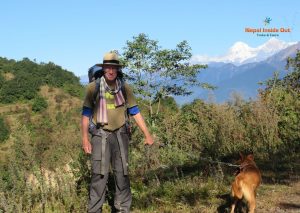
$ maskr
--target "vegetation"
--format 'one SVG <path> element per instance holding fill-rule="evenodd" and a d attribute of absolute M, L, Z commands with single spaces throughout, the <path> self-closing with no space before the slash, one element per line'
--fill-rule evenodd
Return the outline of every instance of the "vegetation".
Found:
<path fill-rule="evenodd" d="M 137 93 L 141 95 L 147 104 L 150 118 L 159 113 L 160 105 L 161 100 L 171 95 L 187 95 L 191 94 L 190 87 L 197 85 L 199 86 L 204 85 L 195 80 L 197 75 L 200 71 L 200 69 L 206 68 L 206 66 L 200 65 L 191 65 L 189 62 L 192 56 L 191 49 L 186 41 L 183 41 L 178 44 L 175 49 L 163 49 L 158 45 L 158 41 L 152 40 L 145 34 L 140 34 L 132 39 L 134 41 L 127 41 L 126 47 L 124 49 L 124 53 L 122 54 L 125 66 L 129 71 L 128 73 Z M 158 103 L 156 113 L 154 113 L 152 105 Z"/>
<path fill-rule="evenodd" d="M 37 112 L 39 112 L 47 108 L 48 106 L 47 102 L 43 97 L 37 96 L 33 101 L 32 107 L 32 111 Z"/>
<path fill-rule="evenodd" d="M 10 132 L 10 131 L 9 127 L 7 123 L 2 116 L 1 118 L 0 116 L 0 143 L 4 142 L 7 138 L 8 139 Z"/>
<path fill-rule="evenodd" d="M 130 148 L 130 170 L 133 199 L 132 212 L 225 212 L 228 207 L 228 200 L 221 198 L 228 195 L 235 168 L 224 165 L 222 161 L 235 164 L 239 152 L 253 152 L 257 163 L 262 171 L 264 184 L 259 190 L 259 196 L 266 195 L 268 191 L 275 189 L 266 183 L 289 183 L 299 178 L 300 128 L 299 66 L 300 60 L 300 51 L 295 58 L 288 59 L 287 67 L 289 74 L 281 79 L 274 77 L 266 82 L 266 88 L 261 91 L 257 100 L 246 101 L 237 96 L 225 104 L 207 103 L 200 100 L 178 107 L 171 96 L 159 96 L 160 102 L 152 100 L 151 105 L 153 112 L 159 111 L 158 115 L 149 113 L 149 100 L 140 94 L 139 105 L 147 121 L 152 121 L 155 116 L 155 126 L 151 126 L 151 130 L 155 136 L 155 144 L 150 147 L 144 147 L 141 132 L 134 126 L 132 141 Z M 87 203 L 90 165 L 89 157 L 82 153 L 80 133 L 80 113 L 82 100 L 77 97 L 82 91 L 76 92 L 77 82 L 67 74 L 56 74 L 61 78 L 65 78 L 66 83 L 49 74 L 45 83 L 51 87 L 41 87 L 40 81 L 31 81 L 32 86 L 36 82 L 36 88 L 24 95 L 20 91 L 30 85 L 24 82 L 14 93 L 10 93 L 5 89 L 10 82 L 16 80 L 22 67 L 12 60 L 1 59 L 0 73 L 12 72 L 13 79 L 0 75 L 0 92 L 2 96 L 0 109 L 9 106 L 6 96 L 10 94 L 13 101 L 23 102 L 32 99 L 32 109 L 19 104 L 17 109 L 0 111 L 0 136 L 5 135 L 5 143 L 0 144 L 0 154 L 6 157 L 0 161 L 0 212 L 85 212 Z M 42 70 L 56 65 L 35 64 L 24 58 L 22 66 L 32 66 Z M 27 74 L 34 77 L 38 75 L 36 71 L 27 70 Z M 105 203 L 104 212 L 109 212 L 109 206 Z M 9 126 L 8 133 L 2 131 Z M 287 190 L 289 186 L 282 186 L 283 190 Z"/>
<path fill-rule="evenodd" d="M 51 62 L 38 64 L 26 58 L 20 61 L 8 60 L 4 58 L 0 58 L 0 103 L 13 103 L 19 101 L 30 100 L 34 98 L 42 85 L 48 85 L 60 88 L 65 88 L 68 93 L 75 96 L 80 97 L 82 93 L 82 87 L 79 82 L 79 79 L 72 73 Z M 4 75 L 8 73 L 14 77 L 5 79 Z"/>

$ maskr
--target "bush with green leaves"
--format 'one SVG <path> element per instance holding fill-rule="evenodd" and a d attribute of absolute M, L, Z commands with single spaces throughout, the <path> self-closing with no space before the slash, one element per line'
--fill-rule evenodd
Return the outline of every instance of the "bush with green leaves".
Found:
<path fill-rule="evenodd" d="M 4 76 L 3 78 L 2 74 L 0 70 L 0 89 L 1 89 L 5 81 Z"/>
<path fill-rule="evenodd" d="M 6 140 L 7 139 L 8 139 L 10 132 L 10 131 L 9 127 L 7 123 L 3 117 L 0 117 L 0 143 Z"/>
<path fill-rule="evenodd" d="M 63 87 L 64 91 L 65 91 L 72 96 L 77 97 L 83 98 L 84 96 L 84 90 L 82 86 L 80 85 L 66 83 L 66 85 L 65 83 Z"/>
<path fill-rule="evenodd" d="M 48 104 L 46 100 L 42 97 L 40 96 L 38 96 L 33 100 L 32 109 L 35 112 L 39 112 L 45 110 L 48 106 Z"/>

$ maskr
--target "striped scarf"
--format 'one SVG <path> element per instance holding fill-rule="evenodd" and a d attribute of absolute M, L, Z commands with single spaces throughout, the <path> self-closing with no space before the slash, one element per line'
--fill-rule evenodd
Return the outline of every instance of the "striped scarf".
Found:
<path fill-rule="evenodd" d="M 125 102 L 125 100 L 121 90 L 121 83 L 120 79 L 117 78 L 116 81 L 116 87 L 114 90 L 109 88 L 109 87 L 106 82 L 104 77 L 102 76 L 100 80 L 100 85 L 99 90 L 100 88 L 99 96 L 100 94 L 99 101 L 99 106 L 97 110 L 97 123 L 99 123 L 102 125 L 106 124 L 108 123 L 107 112 L 107 106 L 105 97 L 105 93 L 108 92 L 113 95 L 114 95 L 115 102 L 115 106 L 117 107 L 123 105 Z"/>

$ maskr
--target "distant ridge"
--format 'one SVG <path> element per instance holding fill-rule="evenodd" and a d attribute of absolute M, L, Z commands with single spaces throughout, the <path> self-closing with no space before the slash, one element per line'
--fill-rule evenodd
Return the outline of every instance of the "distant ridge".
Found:
<path fill-rule="evenodd" d="M 252 98 L 256 98 L 259 88 L 261 87 L 258 83 L 266 80 L 272 77 L 274 72 L 278 71 L 281 78 L 288 73 L 284 68 L 288 57 L 295 57 L 297 50 L 300 50 L 300 42 L 293 42 L 287 43 L 274 38 L 259 47 L 260 49 L 269 50 L 269 56 L 264 55 L 264 60 L 260 61 L 259 57 L 245 60 L 242 64 L 227 63 L 218 61 L 212 61 L 208 64 L 208 68 L 202 71 L 197 77 L 200 82 L 210 83 L 218 88 L 212 92 L 198 88 L 191 88 L 193 92 L 192 96 L 178 97 L 174 97 L 179 104 L 182 104 L 190 102 L 197 98 L 205 99 L 206 100 L 213 96 L 216 102 L 220 103 L 229 100 L 232 92 L 240 93 L 245 99 Z M 80 77 L 80 82 L 84 85 L 88 83 L 88 76 L 86 75 Z M 275 50 L 277 46 L 280 50 L 279 51 Z M 235 47 L 239 45 L 243 46 L 243 44 L 239 44 Z M 281 49 L 282 47 L 286 48 Z"/>
<path fill-rule="evenodd" d="M 182 104 L 193 101 L 195 98 L 207 99 L 213 95 L 215 101 L 220 103 L 229 100 L 232 92 L 236 92 L 242 95 L 246 99 L 250 98 L 255 99 L 258 93 L 258 89 L 262 87 L 258 83 L 266 80 L 272 77 L 274 72 L 278 70 L 280 78 L 284 76 L 289 72 L 285 70 L 286 61 L 288 57 L 295 57 L 297 50 L 300 50 L 300 42 L 298 42 L 285 48 L 262 61 L 248 63 L 240 65 L 235 65 L 230 63 L 218 62 L 213 62 L 209 64 L 207 69 L 202 71 L 198 76 L 198 80 L 202 82 L 206 82 L 218 87 L 216 90 L 209 92 L 205 90 L 197 88 L 192 88 L 193 93 L 190 97 L 176 98 L 178 103 Z"/>
<path fill-rule="evenodd" d="M 233 44 L 233 46 L 229 48 L 228 52 L 224 55 L 211 57 L 210 56 L 196 55 L 192 57 L 192 63 L 203 63 L 208 64 L 213 62 L 217 62 L 232 63 L 236 65 L 241 65 L 247 63 L 255 62 L 259 62 L 264 60 L 282 50 L 297 43 L 295 42 L 287 42 L 274 38 L 272 38 L 265 43 L 257 47 L 251 47 L 247 44 L 243 42 L 239 41 Z"/>

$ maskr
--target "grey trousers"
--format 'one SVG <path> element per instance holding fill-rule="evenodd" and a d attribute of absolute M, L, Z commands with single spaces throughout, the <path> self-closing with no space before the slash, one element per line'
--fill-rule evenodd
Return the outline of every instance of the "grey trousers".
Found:
<path fill-rule="evenodd" d="M 115 186 L 114 203 L 114 207 L 116 212 L 130 212 L 130 209 L 132 198 L 130 187 L 130 183 L 129 178 L 127 174 L 127 168 L 122 168 L 128 166 L 128 149 L 129 139 L 125 127 L 121 127 L 119 130 L 112 132 L 103 131 L 97 133 L 99 134 L 93 135 L 91 142 L 92 146 L 92 176 L 91 180 L 89 197 L 88 210 L 89 213 L 102 213 L 102 206 L 105 201 L 106 185 L 107 185 L 109 166 L 111 165 L 114 174 Z M 120 150 L 121 146 L 123 149 L 123 154 Z M 106 140 L 103 140 L 103 137 L 106 137 Z M 103 143 L 107 143 L 104 146 Z M 100 162 L 104 160 L 104 162 Z"/>

